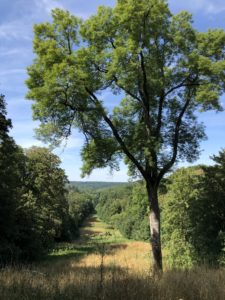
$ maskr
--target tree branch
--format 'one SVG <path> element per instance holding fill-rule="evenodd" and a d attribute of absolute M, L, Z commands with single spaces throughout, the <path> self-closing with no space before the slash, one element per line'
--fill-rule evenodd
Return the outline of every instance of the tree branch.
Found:
<path fill-rule="evenodd" d="M 165 97 L 164 95 L 164 91 L 162 91 L 159 101 L 159 105 L 157 119 L 157 123 L 156 134 L 157 138 L 159 138 L 162 124 L 162 118 L 163 106 Z"/>
<path fill-rule="evenodd" d="M 118 80 L 116 76 L 114 74 L 113 79 L 114 77 L 114 81 L 119 88 L 120 88 L 127 94 L 138 101 L 138 102 L 142 102 L 142 101 L 138 96 L 134 94 L 118 83 Z"/>
<path fill-rule="evenodd" d="M 110 38 L 110 42 L 113 49 L 116 49 L 116 47 L 114 43 L 113 38 Z"/>
<path fill-rule="evenodd" d="M 170 160 L 162 169 L 159 174 L 158 179 L 158 184 L 160 181 L 167 172 L 168 172 L 175 162 L 177 157 L 178 148 L 180 131 L 180 127 L 182 123 L 182 119 L 185 113 L 186 112 L 192 98 L 193 92 L 192 93 L 190 89 L 188 91 L 188 95 L 184 105 L 177 119 L 177 120 L 174 131 L 173 146 L 173 152 L 172 156 Z"/>
<path fill-rule="evenodd" d="M 126 156 L 132 161 L 139 171 L 144 178 L 147 179 L 147 175 L 145 170 L 144 169 L 138 161 L 132 154 L 129 150 L 124 142 L 121 137 L 118 131 L 110 119 L 105 113 L 103 109 L 102 110 L 102 116 L 104 120 L 108 125 L 111 129 L 114 136 L 121 147 Z M 93 99 L 95 104 L 97 104 L 99 107 L 100 102 L 93 92 L 91 92 L 86 86 L 86 90 Z"/>
<path fill-rule="evenodd" d="M 190 76 L 190 74 L 188 77 L 184 79 L 181 83 L 173 87 L 165 93 L 164 97 L 166 97 L 171 93 L 176 90 L 182 87 L 186 87 L 199 86 L 205 84 L 210 84 L 208 83 L 192 82 L 185 83 L 185 81 L 187 81 Z"/>
<path fill-rule="evenodd" d="M 147 77 L 146 72 L 144 58 L 143 53 L 144 52 L 140 51 L 141 65 L 142 72 L 143 76 L 143 90 L 145 98 L 145 101 L 144 102 L 148 111 L 149 111 L 149 97 L 148 88 Z"/>

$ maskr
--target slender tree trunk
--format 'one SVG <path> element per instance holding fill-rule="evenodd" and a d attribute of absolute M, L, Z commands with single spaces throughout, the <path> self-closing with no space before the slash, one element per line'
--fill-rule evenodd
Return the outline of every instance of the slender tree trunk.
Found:
<path fill-rule="evenodd" d="M 158 274 L 162 272 L 162 256 L 161 245 L 160 218 L 160 213 L 158 200 L 157 191 L 158 190 L 154 191 L 153 190 L 148 188 L 148 194 L 150 206 L 150 212 L 149 217 L 150 229 L 151 237 L 150 241 L 152 250 L 153 268 L 153 270 L 154 274 Z"/>

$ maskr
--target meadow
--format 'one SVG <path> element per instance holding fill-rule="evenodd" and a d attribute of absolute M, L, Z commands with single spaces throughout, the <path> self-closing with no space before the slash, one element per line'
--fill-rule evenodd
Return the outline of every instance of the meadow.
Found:
<path fill-rule="evenodd" d="M 92 216 L 84 223 L 80 233 L 80 238 L 72 243 L 64 243 L 60 244 L 44 259 L 39 263 L 27 266 L 8 267 L 0 271 L 0 299 L 5 300 L 30 299 L 34 300 L 47 299 L 51 300 L 76 299 L 138 299 L 171 300 L 212 300 L 225 300 L 225 270 L 221 268 L 219 269 L 210 269 L 205 267 L 201 267 L 190 270 L 165 270 L 164 274 L 159 278 L 155 278 L 151 275 L 150 256 L 150 247 L 147 243 L 134 241 L 125 239 L 119 232 L 108 225 L 102 222 L 96 216 Z"/>

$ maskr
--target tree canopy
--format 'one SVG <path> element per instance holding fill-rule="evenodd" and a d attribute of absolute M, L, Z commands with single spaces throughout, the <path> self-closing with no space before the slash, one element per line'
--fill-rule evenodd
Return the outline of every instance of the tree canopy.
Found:
<path fill-rule="evenodd" d="M 193 28 L 191 15 L 185 11 L 173 16 L 170 11 L 167 2 L 163 0 L 117 0 L 115 8 L 100 6 L 97 14 L 83 21 L 67 12 L 56 8 L 52 13 L 53 22 L 34 25 L 34 48 L 35 58 L 33 63 L 28 69 L 29 78 L 27 82 L 29 89 L 27 97 L 36 101 L 33 105 L 34 118 L 40 120 L 39 136 L 50 142 L 57 142 L 70 135 L 73 127 L 77 127 L 85 136 L 86 140 L 81 153 L 83 160 L 83 175 L 88 174 L 95 168 L 104 167 L 118 168 L 118 159 L 123 158 L 128 166 L 131 175 L 143 177 L 146 183 L 151 211 L 150 224 L 153 242 L 160 262 L 160 215 L 157 197 L 158 187 L 162 178 L 178 160 L 194 161 L 199 156 L 199 142 L 205 138 L 203 125 L 197 122 L 196 112 L 213 109 L 221 110 L 219 100 L 225 88 L 225 62 L 224 58 L 225 42 L 225 31 L 218 29 L 200 32 Z M 107 107 L 107 99 L 103 100 L 105 91 L 109 91 L 121 100 L 119 105 L 115 106 L 112 113 Z"/>

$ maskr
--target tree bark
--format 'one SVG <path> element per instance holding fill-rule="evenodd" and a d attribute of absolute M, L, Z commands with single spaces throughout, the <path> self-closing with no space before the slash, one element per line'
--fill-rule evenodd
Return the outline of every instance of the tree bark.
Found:
<path fill-rule="evenodd" d="M 160 213 L 158 200 L 157 191 L 158 190 L 154 191 L 153 190 L 148 188 L 148 193 L 150 208 L 149 220 L 150 228 L 150 233 L 151 235 L 150 240 L 152 251 L 153 271 L 154 274 L 158 274 L 162 272 L 163 269 L 162 262 L 161 239 L 160 225 Z"/>

